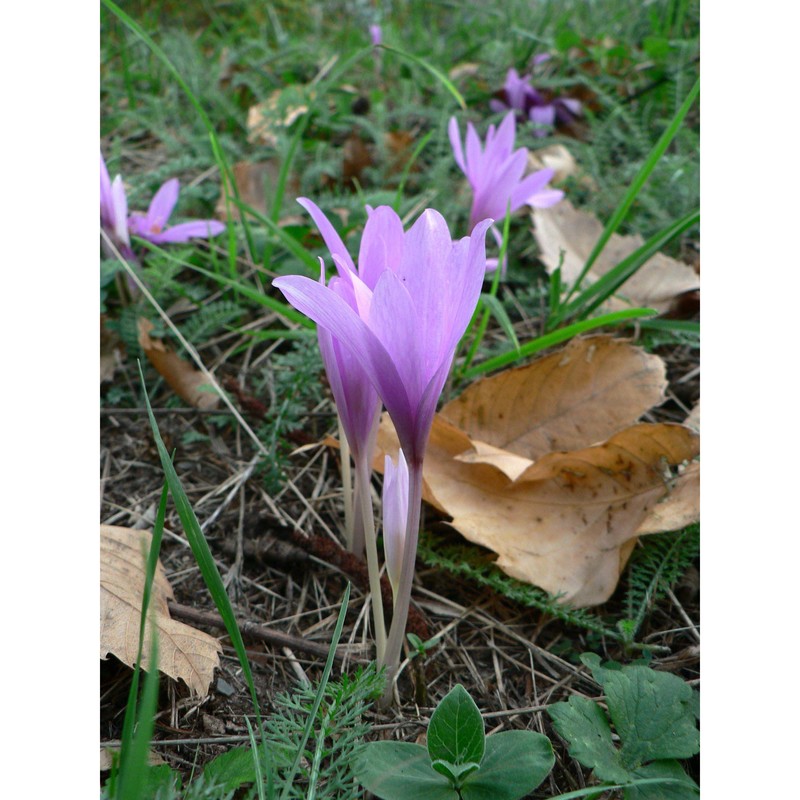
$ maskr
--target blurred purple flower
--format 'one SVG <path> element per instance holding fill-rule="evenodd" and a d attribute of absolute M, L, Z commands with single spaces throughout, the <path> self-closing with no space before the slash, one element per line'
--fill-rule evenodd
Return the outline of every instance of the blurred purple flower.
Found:
<path fill-rule="evenodd" d="M 390 455 L 385 456 L 383 495 L 383 535 L 386 569 L 396 603 L 402 568 L 408 516 L 409 488 L 409 470 L 401 448 L 398 453 L 398 461 L 396 467 Z"/>
<path fill-rule="evenodd" d="M 167 228 L 167 222 L 177 202 L 179 191 L 179 179 L 172 179 L 163 184 L 154 197 L 146 214 L 134 213 L 128 216 L 127 198 L 121 176 L 117 175 L 112 183 L 101 152 L 100 157 L 100 214 L 101 226 L 126 258 L 134 258 L 130 243 L 130 233 L 157 244 L 187 241 L 191 238 L 205 238 L 219 234 L 225 229 L 225 224 L 215 220 L 192 221 Z"/>
<path fill-rule="evenodd" d="M 462 146 L 458 124 L 454 116 L 450 121 L 448 131 L 456 162 L 466 176 L 473 190 L 473 201 L 469 223 L 470 230 L 480 220 L 490 217 L 496 220 L 504 218 L 509 204 L 512 213 L 525 204 L 539 209 L 549 207 L 560 201 L 565 194 L 561 191 L 546 187 L 554 174 L 554 170 L 550 168 L 537 171 L 523 178 L 528 158 L 528 150 L 523 147 L 514 150 L 515 134 L 515 120 L 513 112 L 508 112 L 498 129 L 490 124 L 483 146 L 473 125 L 468 122 L 465 150 Z"/>
<path fill-rule="evenodd" d="M 185 242 L 192 238 L 209 238 L 222 232 L 225 228 L 224 224 L 215 220 L 198 220 L 167 227 L 167 223 L 178 200 L 180 183 L 176 177 L 164 183 L 155 194 L 145 215 L 138 213 L 131 214 L 128 220 L 128 227 L 131 233 L 155 244 L 176 243 Z"/>
<path fill-rule="evenodd" d="M 100 157 L 100 218 L 102 227 L 123 256 L 127 259 L 134 257 L 131 249 L 127 223 L 127 199 L 121 176 L 117 175 L 112 183 L 101 152 Z"/>
<path fill-rule="evenodd" d="M 510 109 L 514 111 L 520 119 L 531 121 L 534 125 L 534 134 L 541 137 L 549 134 L 557 122 L 568 124 L 581 114 L 581 103 L 577 99 L 556 96 L 549 100 L 530 84 L 531 74 L 520 76 L 514 68 L 508 71 L 500 97 L 490 100 L 490 108 L 497 113 Z M 549 60 L 549 54 L 538 54 L 533 61 L 535 66 Z"/>
<path fill-rule="evenodd" d="M 378 47 L 382 42 L 382 30 L 380 25 L 374 24 L 369 26 L 370 39 L 373 46 Z"/>

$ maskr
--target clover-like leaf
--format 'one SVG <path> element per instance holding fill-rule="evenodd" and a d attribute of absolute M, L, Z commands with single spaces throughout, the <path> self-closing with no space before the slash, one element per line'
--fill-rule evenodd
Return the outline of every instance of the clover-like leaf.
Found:
<path fill-rule="evenodd" d="M 461 765 L 471 763 L 480 764 L 484 754 L 485 740 L 483 720 L 475 703 L 462 685 L 457 684 L 441 701 L 431 717 L 427 738 L 428 752 L 432 762 L 443 761 L 453 765 Z"/>

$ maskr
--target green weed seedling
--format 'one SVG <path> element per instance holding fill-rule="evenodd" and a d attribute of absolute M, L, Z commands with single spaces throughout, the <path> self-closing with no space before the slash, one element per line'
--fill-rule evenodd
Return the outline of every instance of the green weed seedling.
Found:
<path fill-rule="evenodd" d="M 546 736 L 530 731 L 505 731 L 485 738 L 483 721 L 475 703 L 460 683 L 448 693 L 433 713 L 428 730 L 427 747 L 412 743 L 384 741 L 368 743 L 354 764 L 354 772 L 361 784 L 383 800 L 416 800 L 421 797 L 431 800 L 519 800 L 538 786 L 552 769 L 555 760 L 551 745 Z"/>
<path fill-rule="evenodd" d="M 696 721 L 699 717 L 698 694 L 677 676 L 637 664 L 621 666 L 612 662 L 603 667 L 597 654 L 584 654 L 581 659 L 605 691 L 608 713 L 621 744 L 618 748 L 614 743 L 608 717 L 598 704 L 586 698 L 575 696 L 548 709 L 556 730 L 569 744 L 569 754 L 585 766 L 592 769 L 596 778 L 605 784 L 629 784 L 624 791 L 624 800 L 688 800 L 699 796 L 699 789 L 694 781 L 685 773 L 678 760 L 689 758 L 699 752 L 699 732 Z"/>

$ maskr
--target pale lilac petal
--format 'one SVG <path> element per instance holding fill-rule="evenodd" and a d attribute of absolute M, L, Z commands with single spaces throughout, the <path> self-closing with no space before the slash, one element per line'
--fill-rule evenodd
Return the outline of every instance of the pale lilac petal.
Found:
<path fill-rule="evenodd" d="M 467 168 L 465 162 L 458 123 L 455 117 L 451 117 L 448 126 L 448 134 L 456 163 L 464 174 L 467 175 Z"/>
<path fill-rule="evenodd" d="M 402 448 L 398 454 L 398 462 L 396 466 L 389 455 L 385 456 L 383 495 L 383 538 L 387 573 L 395 595 L 398 587 L 401 573 L 408 515 L 409 476 L 407 463 Z"/>
<path fill-rule="evenodd" d="M 113 217 L 114 213 L 112 200 L 111 181 L 102 153 L 100 153 L 100 207 L 101 223 L 109 228 L 113 228 Z"/>
<path fill-rule="evenodd" d="M 566 107 L 567 110 L 574 116 L 580 116 L 582 112 L 582 105 L 579 100 L 572 98 L 559 98 L 558 103 Z"/>
<path fill-rule="evenodd" d="M 466 144 L 466 158 L 465 163 L 467 168 L 465 172 L 473 190 L 476 190 L 484 180 L 484 175 L 482 169 L 482 147 L 477 133 L 474 127 L 471 123 L 467 123 Z"/>
<path fill-rule="evenodd" d="M 155 194 L 149 206 L 146 217 L 148 226 L 152 233 L 159 234 L 164 230 L 178 200 L 180 185 L 176 177 L 165 182 Z"/>
<path fill-rule="evenodd" d="M 564 192 L 556 189 L 550 189 L 539 192 L 527 201 L 528 204 L 536 208 L 548 208 L 560 202 L 564 197 Z"/>
<path fill-rule="evenodd" d="M 401 443 L 413 441 L 415 414 L 408 392 L 388 351 L 376 334 L 342 298 L 317 282 L 302 276 L 284 276 L 274 280 L 273 285 L 280 290 L 292 305 L 319 325 L 327 328 L 334 337 L 355 356 L 383 401 L 394 422 Z"/>
<path fill-rule="evenodd" d="M 196 220 L 173 226 L 160 233 L 153 233 L 145 231 L 137 234 L 155 244 L 178 243 L 186 242 L 193 238 L 209 238 L 217 235 L 225 230 L 225 224 L 215 220 Z"/>
<path fill-rule="evenodd" d="M 113 230 L 115 236 L 119 243 L 129 246 L 130 244 L 127 223 L 127 199 L 122 177 L 117 175 L 111 185 L 111 198 Z"/>
<path fill-rule="evenodd" d="M 466 238 L 455 244 L 452 257 L 451 272 L 459 276 L 454 283 L 455 292 L 449 300 L 450 312 L 450 347 L 454 350 L 467 328 L 477 305 L 481 290 L 485 271 L 485 235 L 494 220 L 484 219 L 477 223 L 468 240 L 468 245 L 465 253 L 463 249 Z"/>
<path fill-rule="evenodd" d="M 519 183 L 512 194 L 512 207 L 517 208 L 527 203 L 530 203 L 534 197 L 544 190 L 547 185 L 554 177 L 555 170 L 551 168 L 545 168 L 529 175 Z"/>
<path fill-rule="evenodd" d="M 515 134 L 515 113 L 509 112 L 504 118 L 499 127 L 497 133 L 494 143 L 494 148 L 500 158 L 504 158 L 511 154 L 514 146 Z"/>
<path fill-rule="evenodd" d="M 309 199 L 302 197 L 296 200 L 311 216 L 332 256 L 339 256 L 348 269 L 355 273 L 355 265 L 341 238 L 325 215 L 318 206 Z"/>
<path fill-rule="evenodd" d="M 319 325 L 317 329 L 319 346 L 331 389 L 347 440 L 354 458 L 369 457 L 373 435 L 373 422 L 380 405 L 380 399 L 356 357 L 325 329 Z"/>
<path fill-rule="evenodd" d="M 372 45 L 376 47 L 380 45 L 382 41 L 382 30 L 380 25 L 374 24 L 369 26 L 370 37 Z"/>
<path fill-rule="evenodd" d="M 499 219 L 506 216 L 508 203 L 525 169 L 527 162 L 527 152 L 524 148 L 520 148 L 493 173 L 491 179 L 475 195 L 471 218 L 472 222 L 490 217 L 494 219 Z M 511 212 L 515 211 L 519 204 L 515 205 L 512 199 Z"/>
<path fill-rule="evenodd" d="M 381 206 L 373 211 L 369 216 L 362 235 L 358 259 L 358 274 L 368 288 L 373 290 L 382 272 L 388 269 L 395 270 L 402 259 L 405 239 L 402 222 L 396 212 L 390 206 Z"/>
<path fill-rule="evenodd" d="M 536 66 L 546 62 L 551 59 L 551 55 L 547 53 L 543 53 L 536 55 L 533 59 L 533 64 Z"/>
<path fill-rule="evenodd" d="M 500 113 L 509 110 L 509 103 L 504 102 L 501 100 L 496 98 L 492 98 L 489 102 L 490 110 L 496 113 Z"/>

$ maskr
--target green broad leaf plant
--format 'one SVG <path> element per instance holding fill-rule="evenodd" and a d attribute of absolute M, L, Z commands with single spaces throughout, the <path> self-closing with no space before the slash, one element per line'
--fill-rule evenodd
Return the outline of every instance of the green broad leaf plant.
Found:
<path fill-rule="evenodd" d="M 686 774 L 678 760 L 689 758 L 699 752 L 699 705 L 697 692 L 675 675 L 657 671 L 640 664 L 621 666 L 612 662 L 603 667 L 597 654 L 583 654 L 581 658 L 605 692 L 608 716 L 596 702 L 580 696 L 573 696 L 566 702 L 557 703 L 548 709 L 556 731 L 568 742 L 570 755 L 585 766 L 592 769 L 596 778 L 606 784 L 640 784 L 626 786 L 623 800 L 690 800 L 699 796 L 697 784 Z M 611 723 L 619 739 L 620 747 L 614 743 Z"/>
<path fill-rule="evenodd" d="M 547 737 L 531 731 L 506 731 L 486 737 L 482 718 L 476 704 L 459 683 L 443 699 L 432 715 L 427 735 L 427 748 L 418 744 L 388 741 L 368 743 L 354 765 L 355 776 L 363 786 L 382 800 L 417 800 L 422 797 L 428 800 L 519 800 L 538 786 L 552 769 L 554 762 L 553 749 Z"/>

